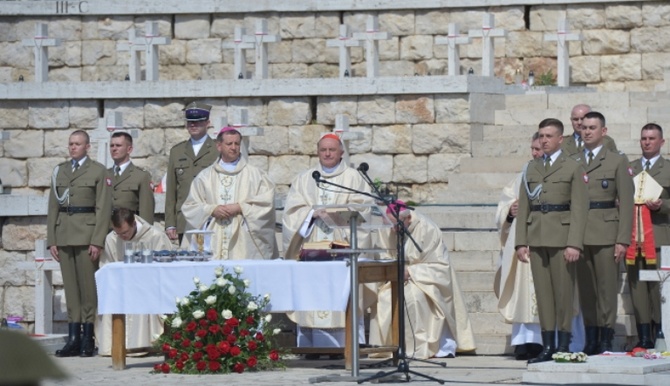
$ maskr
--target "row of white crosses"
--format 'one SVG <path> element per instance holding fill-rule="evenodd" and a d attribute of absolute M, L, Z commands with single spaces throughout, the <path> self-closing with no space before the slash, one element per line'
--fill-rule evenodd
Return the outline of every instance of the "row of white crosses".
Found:
<path fill-rule="evenodd" d="M 391 39 L 391 33 L 379 31 L 378 16 L 370 15 L 366 21 L 366 31 L 351 33 L 347 25 L 340 25 L 339 38 L 326 41 L 327 46 L 339 48 L 339 76 L 343 78 L 352 75 L 350 49 L 365 45 L 366 63 L 366 75 L 371 78 L 379 76 L 379 41 Z M 457 23 L 449 23 L 447 37 L 435 37 L 435 44 L 448 45 L 448 75 L 460 75 L 459 45 L 468 44 L 475 38 L 482 38 L 482 76 L 494 76 L 494 39 L 498 37 L 506 37 L 506 30 L 494 28 L 494 16 L 488 13 L 483 15 L 482 29 L 469 30 L 467 36 L 459 36 Z M 281 42 L 281 36 L 268 34 L 267 19 L 258 19 L 254 35 L 247 35 L 244 28 L 236 26 L 233 41 L 224 43 L 223 48 L 234 49 L 234 74 L 237 79 L 247 79 L 245 51 L 254 49 L 255 53 L 255 79 L 268 79 L 268 43 Z M 145 36 L 136 36 L 136 29 L 129 30 L 129 41 L 117 44 L 117 51 L 129 51 L 129 81 L 138 83 L 141 79 L 141 69 L 139 52 L 146 51 L 146 81 L 158 81 L 158 46 L 170 44 L 170 38 L 159 36 L 157 22 L 146 22 Z M 557 41 L 558 85 L 563 88 L 569 86 L 569 41 L 582 40 L 581 34 L 568 34 L 567 20 L 564 15 L 559 21 L 557 34 L 545 34 L 545 41 Z M 36 27 L 36 36 L 32 39 L 23 39 L 23 45 L 35 47 L 35 81 L 40 82 L 46 81 L 48 76 L 48 47 L 61 45 L 60 39 L 49 38 L 46 24 L 38 23 Z"/>

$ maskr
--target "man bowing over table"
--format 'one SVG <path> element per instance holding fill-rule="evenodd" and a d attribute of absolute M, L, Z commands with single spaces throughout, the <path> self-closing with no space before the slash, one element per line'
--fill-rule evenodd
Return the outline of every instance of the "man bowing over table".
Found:
<path fill-rule="evenodd" d="M 211 250 L 215 259 L 272 259 L 279 256 L 275 238 L 275 213 L 274 202 L 275 186 L 266 173 L 248 163 L 246 158 L 241 157 L 240 149 L 242 137 L 241 133 L 232 127 L 224 127 L 217 134 L 216 145 L 221 156 L 215 163 L 198 174 L 193 182 L 188 196 L 182 208 L 187 224 L 187 229 L 205 229 L 213 232 L 211 239 Z"/>

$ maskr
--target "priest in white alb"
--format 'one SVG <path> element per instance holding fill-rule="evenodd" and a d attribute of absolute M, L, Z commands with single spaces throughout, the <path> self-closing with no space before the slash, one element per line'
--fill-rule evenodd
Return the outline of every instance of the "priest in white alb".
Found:
<path fill-rule="evenodd" d="M 350 167 L 343 160 L 344 144 L 336 134 L 328 133 L 322 136 L 316 145 L 319 159 L 318 164 L 297 176 L 293 182 L 287 195 L 282 219 L 284 255 L 287 259 L 298 259 L 303 242 L 334 241 L 350 242 L 349 229 L 331 229 L 320 217 L 320 212 L 313 209 L 315 205 L 373 204 L 372 199 L 365 195 L 353 192 L 324 183 L 317 183 L 313 176 L 317 171 L 321 179 L 370 194 L 370 188 L 357 170 Z M 345 312 L 333 312 L 322 310 L 316 310 L 312 312 L 289 313 L 289 318 L 298 324 L 298 347 L 344 347 Z M 370 242 L 369 232 L 359 229 L 357 244 L 358 248 L 369 248 Z M 362 211 L 363 217 L 369 216 L 370 209 Z"/>
<path fill-rule="evenodd" d="M 274 202 L 275 186 L 264 171 L 248 163 L 247 159 L 241 156 L 240 148 L 242 137 L 241 133 L 232 127 L 223 127 L 217 135 L 216 144 L 221 157 L 215 163 L 198 174 L 193 182 L 188 196 L 182 207 L 182 211 L 187 222 L 187 232 L 194 229 L 212 231 L 210 246 L 214 259 L 230 260 L 249 259 L 272 259 L 278 256 L 275 234 L 275 211 Z"/>
<path fill-rule="evenodd" d="M 407 356 L 422 359 L 434 357 L 453 357 L 457 352 L 465 352 L 475 350 L 475 341 L 470 321 L 455 273 L 449 259 L 447 247 L 443 240 L 440 228 L 426 216 L 416 211 L 409 210 L 403 201 L 398 200 L 396 204 L 392 204 L 387 211 L 389 218 L 394 220 L 390 210 L 397 211 L 406 228 L 422 250 L 421 253 L 409 238 L 405 239 L 404 251 L 405 263 L 404 279 L 405 317 L 405 350 Z M 370 344 L 387 346 L 391 344 L 391 284 L 387 283 L 379 287 L 377 304 L 373 309 L 370 324 Z M 389 250 L 389 257 L 397 258 L 397 225 L 392 229 L 382 229 L 379 233 L 378 248 Z"/>
<path fill-rule="evenodd" d="M 104 249 L 100 261 L 100 266 L 114 262 L 123 261 L 124 256 L 125 242 L 142 243 L 144 247 L 153 250 L 172 250 L 172 244 L 164 231 L 152 225 L 126 208 L 116 208 L 112 214 L 112 231 L 106 236 Z M 163 333 L 163 324 L 159 315 L 134 315 L 128 314 L 126 318 L 126 349 L 152 348 L 154 338 Z M 111 356 L 112 340 L 112 315 L 106 314 L 97 316 L 95 331 L 98 347 L 98 355 Z"/>

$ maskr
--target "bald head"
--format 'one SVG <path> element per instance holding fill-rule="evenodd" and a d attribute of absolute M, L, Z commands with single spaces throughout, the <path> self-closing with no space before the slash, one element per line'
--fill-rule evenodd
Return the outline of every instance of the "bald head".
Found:
<path fill-rule="evenodd" d="M 582 125 L 583 119 L 585 115 L 591 111 L 591 106 L 584 104 L 578 104 L 573 107 L 570 118 L 574 133 L 581 135 Z"/>

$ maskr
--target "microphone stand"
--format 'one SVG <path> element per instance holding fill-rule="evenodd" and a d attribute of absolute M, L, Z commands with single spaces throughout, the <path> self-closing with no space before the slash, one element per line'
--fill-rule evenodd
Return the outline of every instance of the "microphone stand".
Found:
<path fill-rule="evenodd" d="M 410 369 L 406 352 L 405 331 L 404 288 L 405 252 L 405 237 L 409 238 L 419 253 L 423 252 L 418 244 L 400 218 L 400 210 L 394 210 L 398 206 L 392 206 L 390 211 L 396 222 L 396 227 L 397 237 L 396 244 L 397 252 L 398 290 L 397 290 L 399 326 L 399 337 L 397 357 L 399 361 L 397 369 L 386 372 L 380 372 L 370 377 L 356 381 L 358 384 L 386 377 L 398 373 L 404 374 L 406 382 L 409 382 L 410 378 L 409 374 L 416 375 L 443 385 L 445 381 Z M 387 205 L 395 204 L 395 199 L 391 200 L 384 198 L 377 187 L 367 174 L 368 166 L 365 162 L 359 166 L 358 170 L 366 181 L 377 194 L 380 201 Z M 424 360 L 416 359 L 423 362 L 446 367 L 446 362 L 436 363 Z M 406 207 L 411 210 L 415 208 Z"/>

